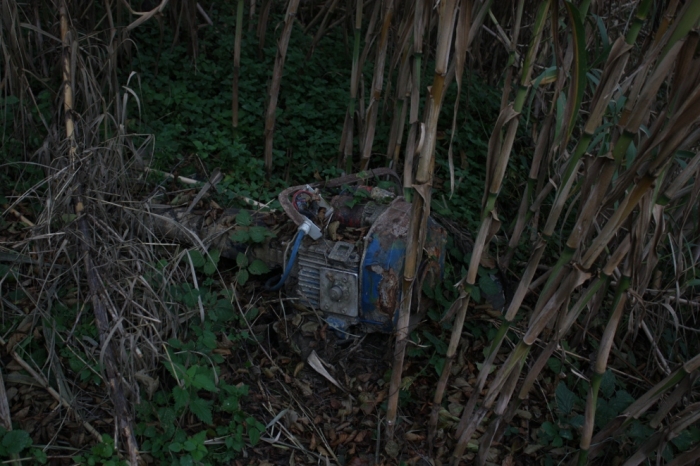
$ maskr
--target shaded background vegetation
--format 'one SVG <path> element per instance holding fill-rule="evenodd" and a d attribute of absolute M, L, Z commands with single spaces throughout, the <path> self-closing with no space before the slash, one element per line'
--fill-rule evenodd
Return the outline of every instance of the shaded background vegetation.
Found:
<path fill-rule="evenodd" d="M 33 361 L 20 369 L 48 386 L 71 386 L 56 398 L 63 404 L 100 388 L 108 393 L 121 433 L 115 445 L 134 461 L 136 443 L 155 461 L 229 461 L 260 440 L 267 427 L 240 405 L 249 389 L 236 378 L 224 378 L 221 340 L 251 352 L 256 346 L 250 325 L 264 309 L 255 303 L 255 288 L 229 282 L 241 265 L 227 265 L 201 245 L 188 251 L 166 247 L 153 233 L 144 200 L 163 199 L 156 185 L 171 192 L 183 189 L 165 173 L 205 181 L 216 168 L 225 175 L 212 198 L 221 206 L 244 206 L 247 198 L 276 207 L 275 195 L 286 186 L 334 177 L 344 172 L 391 165 L 407 179 L 406 194 L 421 213 L 423 201 L 461 233 L 451 240 L 445 285 L 425 292 L 438 303 L 425 326 L 411 336 L 398 332 L 393 379 L 389 382 L 387 457 L 395 456 L 392 401 L 406 409 L 432 398 L 431 416 L 417 450 L 426 456 L 459 462 L 478 436 L 478 461 L 493 461 L 488 452 L 502 441 L 546 464 L 572 459 L 584 465 L 592 455 L 606 462 L 689 464 L 700 456 L 697 401 L 698 219 L 698 20 L 700 1 L 597 2 L 517 1 L 366 2 L 356 30 L 357 1 L 301 2 L 292 18 L 288 48 L 282 45 L 288 11 L 297 1 L 200 2 L 173 0 L 156 5 L 149 2 L 2 2 L 2 193 L 3 221 L 2 278 L 5 360 Z M 503 312 L 471 319 L 496 274 L 515 292 Z M 17 460 L 20 451 L 42 460 L 48 449 L 33 448 L 30 436 L 5 425 L 2 454 Z M 406 355 L 431 369 L 420 372 L 431 392 L 419 398 L 411 389 L 414 373 L 401 379 L 406 339 L 424 346 L 410 347 Z M 99 444 L 82 455 L 85 462 L 117 461 L 114 438 L 86 428 Z M 469 397 L 442 396 L 468 370 Z M 550 415 L 523 429 L 516 417 L 543 407 Z M 484 347 L 476 369 L 463 361 L 469 345 Z M 239 77 L 232 93 L 237 29 L 241 32 Z M 414 215 L 412 250 L 420 256 L 420 215 Z M 271 158 L 265 160 L 268 115 L 274 115 Z M 356 101 L 352 99 L 353 62 L 362 61 Z M 64 404 L 76 420 L 85 420 L 85 404 Z M 243 355 L 227 362 L 247 369 L 256 359 Z M 130 403 L 121 402 L 114 381 L 123 380 Z M 404 156 L 424 142 L 412 170 Z M 279 65 L 282 70 L 279 95 L 270 99 Z M 187 428 L 187 419 L 213 426 L 208 431 Z M 238 122 L 233 126 L 232 97 L 238 91 Z M 395 133 L 400 126 L 403 142 L 394 158 Z M 243 5 L 242 27 L 235 26 L 238 5 Z M 474 251 L 458 247 L 471 235 Z M 342 139 L 353 130 L 352 145 Z M 80 320 L 95 311 L 95 320 Z"/>

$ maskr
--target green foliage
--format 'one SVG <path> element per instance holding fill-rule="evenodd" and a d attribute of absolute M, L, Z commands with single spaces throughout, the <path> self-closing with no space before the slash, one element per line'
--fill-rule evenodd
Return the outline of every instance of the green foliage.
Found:
<path fill-rule="evenodd" d="M 89 453 L 77 456 L 74 459 L 77 464 L 87 465 L 91 466 L 95 465 L 108 466 L 119 466 L 128 464 L 126 461 L 120 460 L 116 451 L 113 438 L 108 435 L 104 434 L 102 436 L 103 441 L 95 445 L 91 448 Z"/>
<path fill-rule="evenodd" d="M 4 428 L 0 426 L 0 459 L 9 460 L 14 456 L 20 455 L 24 457 L 31 456 L 37 463 L 44 464 L 47 462 L 47 457 L 43 450 L 36 448 L 31 448 L 33 443 L 29 433 L 23 430 L 14 430 L 8 431 Z"/>
<path fill-rule="evenodd" d="M 232 385 L 220 377 L 220 366 L 224 361 L 222 356 L 214 351 L 218 346 L 215 330 L 231 329 L 230 324 L 223 328 L 219 323 L 224 320 L 220 311 L 213 313 L 200 328 L 193 328 L 192 337 L 186 341 L 170 339 L 163 365 L 171 377 L 170 382 L 154 394 L 152 401 L 137 406 L 138 425 L 135 432 L 143 438 L 142 449 L 158 461 L 167 461 L 176 464 L 219 464 L 235 459 L 245 446 L 246 440 L 255 446 L 266 427 L 240 409 L 240 400 L 248 394 L 248 387 L 242 384 Z M 248 339 L 247 332 L 240 331 L 226 336 L 227 341 L 238 342 Z M 225 447 L 205 444 L 212 436 L 225 437 Z M 191 432 L 187 426 L 203 423 L 206 429 Z M 225 309 L 224 313 L 230 322 L 230 309 Z M 223 308 L 222 299 L 215 306 Z"/>
<path fill-rule="evenodd" d="M 336 176 L 337 170 L 328 168 L 327 160 L 336 154 L 346 110 L 350 59 L 338 27 L 318 44 L 328 53 L 306 56 L 313 37 L 304 35 L 298 26 L 293 29 L 277 112 L 273 178 L 266 177 L 261 156 L 264 138 L 264 115 L 266 108 L 265 84 L 269 81 L 277 46 L 273 33 L 268 35 L 271 39 L 259 57 L 255 31 L 243 31 L 241 53 L 239 125 L 234 135 L 232 127 L 231 92 L 234 15 L 223 9 L 215 13 L 215 26 L 200 30 L 200 48 L 196 60 L 190 56 L 186 45 L 173 40 L 173 30 L 166 25 L 164 43 L 175 43 L 172 47 L 161 47 L 160 31 L 156 22 L 150 22 L 135 31 L 140 48 L 132 63 L 132 69 L 140 74 L 140 87 L 135 90 L 141 97 L 142 119 L 130 121 L 133 131 L 156 134 L 154 161 L 158 169 L 171 170 L 175 164 L 195 155 L 211 167 L 220 166 L 225 177 L 218 187 L 225 201 L 232 202 L 237 195 L 263 200 L 271 200 L 284 185 L 286 167 L 292 166 L 296 169 L 289 173 L 293 181 L 309 181 L 317 171 L 321 176 Z M 133 70 L 124 69 L 124 77 Z"/>
<path fill-rule="evenodd" d="M 243 245 L 247 244 L 254 246 L 263 243 L 269 238 L 274 237 L 274 233 L 264 226 L 252 225 L 252 218 L 249 211 L 245 210 L 241 210 L 236 217 L 236 221 L 237 227 L 230 236 L 231 241 L 237 244 Z M 245 253 L 239 252 L 236 258 L 236 263 L 239 269 L 237 276 L 238 283 L 244 285 L 249 279 L 251 275 L 263 275 L 270 272 L 269 268 L 266 263 L 259 259 L 249 260 Z"/>

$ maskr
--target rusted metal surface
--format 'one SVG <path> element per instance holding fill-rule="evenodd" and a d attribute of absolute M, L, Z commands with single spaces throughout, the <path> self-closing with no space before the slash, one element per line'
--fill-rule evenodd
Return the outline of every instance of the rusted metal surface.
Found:
<path fill-rule="evenodd" d="M 394 326 L 401 297 L 400 288 L 400 280 L 403 274 L 407 237 L 411 214 L 411 205 L 402 198 L 396 198 L 374 222 L 368 233 L 366 246 L 361 267 L 361 316 L 365 322 L 380 326 L 385 331 L 390 331 Z M 425 248 L 424 260 L 438 263 L 441 270 L 444 263 L 444 249 L 446 241 L 446 231 L 436 223 L 429 221 Z"/>

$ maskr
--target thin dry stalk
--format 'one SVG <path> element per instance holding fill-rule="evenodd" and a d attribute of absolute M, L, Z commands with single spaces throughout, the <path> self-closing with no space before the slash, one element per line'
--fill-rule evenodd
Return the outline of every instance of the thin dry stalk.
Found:
<path fill-rule="evenodd" d="M 365 126 L 361 150 L 360 169 L 364 170 L 368 169 L 372 151 L 376 125 L 379 104 L 384 83 L 384 73 L 389 37 L 389 33 L 394 11 L 394 0 L 383 0 L 384 4 L 382 19 L 382 24 L 374 67 L 374 72 L 369 103 L 365 116 Z"/>
<path fill-rule="evenodd" d="M 242 27 L 244 0 L 238 0 L 236 11 L 236 24 L 234 48 L 234 61 L 232 87 L 232 122 L 234 137 L 237 135 L 238 125 L 239 97 L 239 87 L 238 83 L 239 79 L 240 69 L 241 44 L 242 38 Z"/>
<path fill-rule="evenodd" d="M 273 161 L 272 157 L 275 121 L 275 116 L 283 72 L 286 55 L 293 26 L 295 21 L 295 17 L 299 4 L 299 0 L 290 0 L 286 12 L 284 25 L 277 48 L 277 52 L 269 92 L 269 101 L 265 119 L 265 146 L 264 161 L 267 172 L 270 173 L 273 167 Z"/>

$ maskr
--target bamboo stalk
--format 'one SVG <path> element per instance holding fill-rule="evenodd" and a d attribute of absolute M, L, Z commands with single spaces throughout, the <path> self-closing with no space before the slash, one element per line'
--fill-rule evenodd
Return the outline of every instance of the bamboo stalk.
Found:
<path fill-rule="evenodd" d="M 413 186 L 417 195 L 413 196 L 412 212 L 407 239 L 406 254 L 402 284 L 402 296 L 397 326 L 393 365 L 389 388 L 389 395 L 387 407 L 387 423 L 386 436 L 389 441 L 393 441 L 397 413 L 399 393 L 409 324 L 412 290 L 425 239 L 427 223 L 430 210 L 431 188 L 438 119 L 444 95 L 444 82 L 448 67 L 450 46 L 452 41 L 456 11 L 456 0 L 447 0 L 439 4 L 439 29 L 434 78 L 430 91 L 430 107 L 426 127 L 426 140 L 422 150 L 415 182 Z"/>
<path fill-rule="evenodd" d="M 353 136 L 355 110 L 357 99 L 357 93 L 361 72 L 359 60 L 360 58 L 360 46 L 363 11 L 363 0 L 356 0 L 356 7 L 354 27 L 354 39 L 352 63 L 350 89 L 350 98 L 346 115 L 341 142 L 340 152 L 342 153 L 342 160 L 339 161 L 341 166 L 345 167 L 347 174 L 352 172 Z"/>
<path fill-rule="evenodd" d="M 541 39 L 550 2 L 545 1 L 540 3 L 535 22 L 533 35 L 521 74 L 521 85 L 518 90 L 513 104 L 503 109 L 489 141 L 489 155 L 487 161 L 487 170 L 486 187 L 481 217 L 482 221 L 475 243 L 467 275 L 462 282 L 465 292 L 469 294 L 474 286 L 482 253 L 495 232 L 493 222 L 497 217 L 494 211 L 495 203 L 505 171 L 519 121 L 518 117 L 523 107 L 530 84 L 530 78 Z M 463 306 L 457 314 L 447 352 L 447 360 L 453 358 L 456 351 L 467 309 Z M 452 459 L 461 457 L 471 436 L 471 429 L 467 429 L 467 416 L 472 417 L 471 409 L 465 409 L 460 425 L 462 431 Z M 438 390 L 440 398 L 436 395 L 434 403 L 441 399 L 449 374 L 446 363 Z M 488 374 L 490 369 L 483 365 L 481 372 Z M 500 346 L 501 341 L 494 342 L 494 348 Z M 502 130 L 505 126 L 507 128 L 502 140 Z M 517 44 L 517 37 L 512 41 Z"/>
<path fill-rule="evenodd" d="M 241 54 L 242 27 L 244 0 L 237 0 L 236 19 L 236 24 L 234 48 L 234 61 L 232 87 L 232 123 L 234 138 L 237 136 L 238 129 L 239 93 L 240 56 Z"/>
<path fill-rule="evenodd" d="M 428 3 L 424 0 L 416 0 L 415 4 L 413 36 L 413 70 L 411 76 L 411 90 L 409 120 L 409 129 L 405 154 L 403 183 L 405 191 L 413 186 L 413 162 L 416 150 L 418 131 L 420 124 L 418 112 L 420 103 L 422 58 L 423 52 L 423 37 L 428 14 Z"/>
<path fill-rule="evenodd" d="M 285 59 L 290 38 L 300 0 L 289 0 L 288 7 L 285 16 L 285 21 L 283 30 L 278 43 L 276 56 L 272 79 L 269 92 L 269 101 L 265 121 L 265 146 L 264 161 L 267 172 L 271 174 L 273 167 L 273 161 L 272 157 L 275 121 L 275 116 L 281 83 Z"/>
<path fill-rule="evenodd" d="M 389 33 L 394 11 L 394 0 L 384 0 L 383 20 L 374 67 L 374 72 L 369 103 L 365 117 L 365 122 L 364 139 L 361 149 L 360 169 L 364 170 L 368 169 L 372 151 L 377 119 L 378 109 L 384 82 L 384 70 L 388 45 Z"/>

